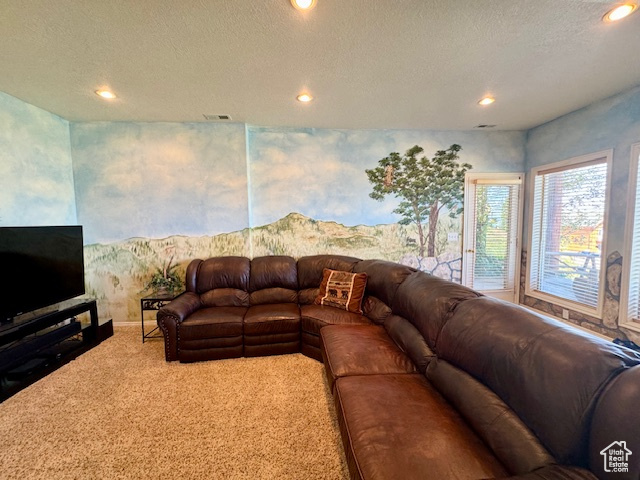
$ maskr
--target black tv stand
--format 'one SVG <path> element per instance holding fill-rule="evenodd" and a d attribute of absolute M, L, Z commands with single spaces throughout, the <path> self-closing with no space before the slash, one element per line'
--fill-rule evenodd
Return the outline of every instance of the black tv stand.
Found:
<path fill-rule="evenodd" d="M 74 300 L 60 305 L 56 310 L 17 316 L 12 321 L 0 323 L 0 402 L 96 345 L 100 341 L 97 306 L 95 300 Z M 88 312 L 90 321 L 86 322 L 79 321 L 77 317 Z"/>

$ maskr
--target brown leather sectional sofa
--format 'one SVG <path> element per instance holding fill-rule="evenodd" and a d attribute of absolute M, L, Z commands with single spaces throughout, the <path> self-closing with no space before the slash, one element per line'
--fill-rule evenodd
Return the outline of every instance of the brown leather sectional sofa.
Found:
<path fill-rule="evenodd" d="M 640 355 L 517 306 L 486 297 L 470 289 L 394 263 L 331 255 L 294 258 L 281 256 L 253 258 L 224 257 L 192 261 L 187 270 L 187 292 L 159 311 L 157 321 L 164 335 L 166 360 L 191 361 L 300 352 L 325 363 L 328 381 L 334 397 L 351 478 L 359 479 L 457 479 L 512 478 L 527 480 L 640 479 Z M 368 274 L 362 315 L 314 303 L 325 268 Z"/>

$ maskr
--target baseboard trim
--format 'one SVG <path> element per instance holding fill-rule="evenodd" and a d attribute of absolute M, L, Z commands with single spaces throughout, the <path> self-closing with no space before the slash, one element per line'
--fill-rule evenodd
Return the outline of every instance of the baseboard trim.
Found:
<path fill-rule="evenodd" d="M 141 325 L 139 321 L 119 321 L 117 322 L 113 322 L 113 326 L 116 327 L 131 327 L 133 326 L 140 327 Z"/>

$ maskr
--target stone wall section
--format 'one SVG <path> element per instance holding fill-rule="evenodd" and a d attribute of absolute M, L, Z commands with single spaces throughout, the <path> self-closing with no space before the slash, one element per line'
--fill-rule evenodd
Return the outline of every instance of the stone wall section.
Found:
<path fill-rule="evenodd" d="M 436 257 L 420 257 L 413 255 L 406 255 L 401 259 L 400 263 L 450 281 L 457 283 L 461 283 L 462 279 L 462 258 L 458 255 L 451 253 L 446 253 Z"/>

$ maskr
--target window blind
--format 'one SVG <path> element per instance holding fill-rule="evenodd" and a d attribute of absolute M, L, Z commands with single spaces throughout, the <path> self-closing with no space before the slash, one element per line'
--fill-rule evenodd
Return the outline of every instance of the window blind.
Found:
<path fill-rule="evenodd" d="M 530 257 L 530 284 L 532 289 L 595 308 L 598 304 L 601 275 L 601 246 L 604 224 L 607 176 L 607 166 L 606 157 L 584 163 L 539 172 L 534 179 L 534 192 L 532 216 L 532 239 Z"/>
<path fill-rule="evenodd" d="M 629 266 L 629 284 L 627 314 L 627 319 L 631 321 L 640 322 L 640 175 L 638 175 L 637 169 L 640 164 L 640 156 L 635 163 L 636 167 L 635 192 L 632 239 Z"/>
<path fill-rule="evenodd" d="M 514 288 L 518 229 L 519 184 L 510 184 L 498 181 L 494 183 L 478 181 L 475 184 L 475 197 L 473 209 L 474 240 L 474 253 L 470 268 L 471 287 L 480 290 L 506 290 Z"/>

